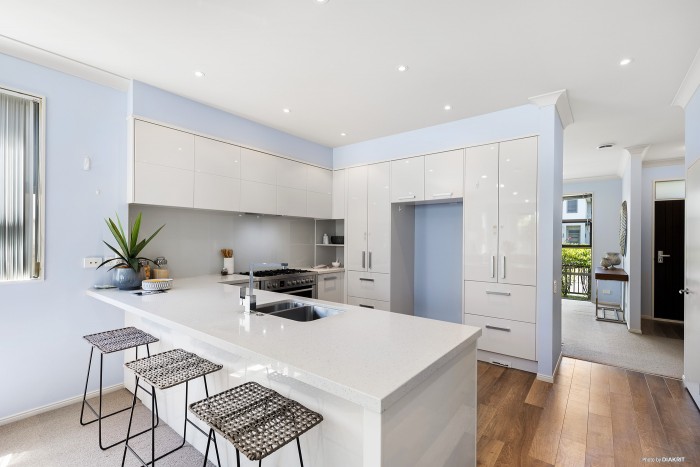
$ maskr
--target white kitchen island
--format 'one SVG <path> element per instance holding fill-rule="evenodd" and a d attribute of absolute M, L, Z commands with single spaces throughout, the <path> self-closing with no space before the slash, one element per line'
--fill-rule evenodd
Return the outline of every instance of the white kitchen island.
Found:
<path fill-rule="evenodd" d="M 478 328 L 341 304 L 308 299 L 302 301 L 321 303 L 345 312 L 314 321 L 299 322 L 268 315 L 247 314 L 239 302 L 239 286 L 220 284 L 221 276 L 212 276 L 174 280 L 174 288 L 163 294 L 144 296 L 117 290 L 87 291 L 88 295 L 125 310 L 125 326 L 135 326 L 161 339 L 152 346 L 152 353 L 179 347 L 224 365 L 223 370 L 208 376 L 210 395 L 249 381 L 256 381 L 323 414 L 324 422 L 301 437 L 305 465 L 313 467 L 378 466 L 474 466 L 476 455 L 476 342 L 481 333 Z M 158 393 L 160 415 L 175 431 L 182 432 L 184 397 L 184 385 Z M 298 466 L 297 451 L 291 443 L 264 460 L 266 466 Z M 219 440 L 223 465 L 235 465 L 235 451 L 224 439 Z M 259 305 L 296 297 L 255 290 Z M 190 386 L 190 403 L 205 397 L 201 378 Z M 203 452 L 206 440 L 201 434 L 188 430 L 188 440 Z M 133 375 L 125 370 L 125 386 L 133 390 Z M 256 465 L 244 458 L 243 465 Z M 134 359 L 132 350 L 125 358 Z"/>

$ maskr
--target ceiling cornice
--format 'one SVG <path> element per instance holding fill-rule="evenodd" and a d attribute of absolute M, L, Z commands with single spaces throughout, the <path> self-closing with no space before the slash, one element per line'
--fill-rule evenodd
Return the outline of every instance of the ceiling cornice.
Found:
<path fill-rule="evenodd" d="M 2 35 L 0 35 L 0 52 L 20 59 L 100 84 L 115 89 L 122 91 L 126 91 L 129 86 L 129 80 L 121 76 L 54 53 Z"/>
<path fill-rule="evenodd" d="M 698 49 L 693 61 L 680 86 L 671 104 L 685 108 L 697 89 L 700 88 L 700 49 Z"/>
<path fill-rule="evenodd" d="M 674 157 L 672 158 L 662 159 L 646 160 L 642 162 L 642 167 L 647 168 L 660 167 L 680 165 L 684 165 L 685 161 L 685 157 Z"/>
<path fill-rule="evenodd" d="M 637 146 L 626 147 L 620 160 L 618 167 L 617 173 L 621 178 L 624 176 L 625 168 L 629 159 L 632 158 L 638 158 L 643 161 L 651 145 L 635 145 Z"/>
<path fill-rule="evenodd" d="M 569 103 L 568 94 L 566 89 L 552 92 L 536 96 L 530 97 L 529 100 L 532 104 L 537 105 L 539 108 L 553 105 L 555 106 L 563 127 L 564 129 L 569 125 L 574 122 L 573 114 Z"/>

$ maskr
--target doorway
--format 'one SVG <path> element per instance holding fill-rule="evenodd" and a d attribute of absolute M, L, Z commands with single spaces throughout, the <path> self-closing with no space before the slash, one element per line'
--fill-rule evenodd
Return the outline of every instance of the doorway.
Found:
<path fill-rule="evenodd" d="M 685 247 L 685 180 L 661 180 L 654 182 L 653 274 L 652 278 L 653 288 L 653 303 L 652 316 L 658 320 L 684 321 L 684 295 L 678 292 L 684 288 Z"/>

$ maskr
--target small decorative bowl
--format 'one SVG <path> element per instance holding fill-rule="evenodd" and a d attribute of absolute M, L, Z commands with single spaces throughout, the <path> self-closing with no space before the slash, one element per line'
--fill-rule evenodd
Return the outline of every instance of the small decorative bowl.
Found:
<path fill-rule="evenodd" d="M 149 279 L 142 281 L 142 289 L 146 291 L 166 290 L 171 288 L 173 279 L 169 278 L 163 279 Z"/>
<path fill-rule="evenodd" d="M 339 262 L 332 262 L 331 264 L 334 268 L 338 268 L 339 267 L 341 263 Z"/>

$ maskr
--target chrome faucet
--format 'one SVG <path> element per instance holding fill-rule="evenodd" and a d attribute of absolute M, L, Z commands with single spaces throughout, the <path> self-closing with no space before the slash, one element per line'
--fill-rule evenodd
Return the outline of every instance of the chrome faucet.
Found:
<path fill-rule="evenodd" d="M 288 268 L 288 263 L 284 262 L 279 263 L 250 263 L 249 270 L 249 289 L 247 294 L 249 307 L 248 312 L 252 311 L 256 309 L 256 297 L 253 293 L 254 287 L 254 271 L 256 267 L 280 267 L 284 269 Z M 241 290 L 242 294 L 245 292 Z"/>

